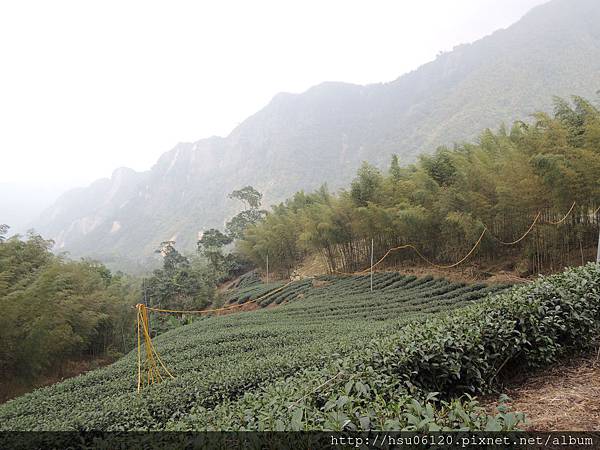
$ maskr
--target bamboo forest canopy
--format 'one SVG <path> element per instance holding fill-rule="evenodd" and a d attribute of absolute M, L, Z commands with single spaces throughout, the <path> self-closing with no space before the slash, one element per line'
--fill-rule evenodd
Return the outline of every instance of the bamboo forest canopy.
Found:
<path fill-rule="evenodd" d="M 70 362 L 110 355 L 116 355 L 130 350 L 133 345 L 132 321 L 134 316 L 131 306 L 139 300 L 136 281 L 122 274 L 114 274 L 101 264 L 90 260 L 72 261 L 63 256 L 56 256 L 50 250 L 53 243 L 32 232 L 23 237 L 18 235 L 7 238 L 8 226 L 0 224 L 0 350 L 0 379 L 7 383 L 17 381 L 22 383 L 33 380 L 39 376 L 58 373 Z M 6 391 L 0 389 L 0 398 Z"/>
<path fill-rule="evenodd" d="M 367 267 L 372 238 L 377 259 L 392 247 L 411 244 L 429 260 L 444 263 L 460 260 L 472 247 L 486 228 L 487 232 L 470 260 L 479 263 L 505 261 L 524 274 L 558 270 L 567 264 L 592 259 L 597 241 L 600 199 L 600 112 L 590 101 L 575 96 L 571 102 L 556 97 L 554 114 L 536 113 L 531 120 L 515 122 L 510 128 L 503 125 L 496 132 L 486 129 L 476 142 L 440 148 L 432 155 L 421 156 L 417 163 L 402 168 L 395 155 L 386 174 L 365 161 L 349 187 L 336 194 L 329 192 L 325 186 L 313 193 L 298 192 L 286 201 L 274 207 L 263 221 L 248 228 L 237 246 L 243 254 L 263 268 L 268 253 L 271 268 L 289 273 L 308 254 L 321 253 L 331 271 L 353 271 Z M 385 265 L 415 264 L 417 253 L 409 248 L 394 253 L 385 261 Z M 531 226 L 531 232 L 516 244 L 505 245 L 519 239 Z"/>

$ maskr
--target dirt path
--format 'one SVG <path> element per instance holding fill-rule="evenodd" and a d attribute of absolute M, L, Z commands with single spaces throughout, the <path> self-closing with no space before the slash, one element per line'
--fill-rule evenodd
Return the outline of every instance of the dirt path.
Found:
<path fill-rule="evenodd" d="M 577 359 L 565 364 L 561 364 L 527 378 L 522 384 L 507 387 L 506 393 L 512 398 L 512 410 L 526 413 L 528 423 L 524 428 L 528 430 L 545 431 L 594 431 L 600 429 L 600 359 L 595 356 L 587 359 Z"/>

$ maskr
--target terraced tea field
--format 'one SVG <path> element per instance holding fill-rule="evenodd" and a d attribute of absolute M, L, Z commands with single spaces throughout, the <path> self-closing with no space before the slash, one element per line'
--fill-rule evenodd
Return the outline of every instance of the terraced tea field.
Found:
<path fill-rule="evenodd" d="M 136 392 L 136 351 L 132 352 L 112 365 L 23 396 L 0 406 L 0 430 L 136 430 L 172 428 L 190 418 L 190 412 L 213 409 L 242 398 L 247 393 L 260 390 L 309 368 L 319 369 L 346 355 L 365 352 L 371 340 L 384 337 L 406 324 L 421 321 L 465 306 L 506 288 L 505 286 L 467 285 L 429 277 L 419 278 L 392 273 L 376 273 L 371 293 L 369 276 L 328 277 L 294 282 L 260 301 L 260 306 L 279 304 L 278 308 L 269 308 L 217 317 L 204 317 L 189 325 L 164 334 L 155 339 L 156 348 L 164 361 L 177 378 L 146 388 L 139 396 Z M 256 280 L 250 280 L 229 291 L 229 302 L 245 303 L 281 287 L 283 283 L 262 284 Z"/>

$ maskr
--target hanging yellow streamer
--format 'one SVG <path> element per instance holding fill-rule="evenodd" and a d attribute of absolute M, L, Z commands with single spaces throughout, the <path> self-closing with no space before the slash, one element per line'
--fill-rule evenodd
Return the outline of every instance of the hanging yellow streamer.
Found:
<path fill-rule="evenodd" d="M 267 293 L 255 299 L 241 304 L 237 304 L 226 307 L 206 310 L 176 310 L 148 307 L 141 303 L 136 305 L 137 313 L 137 391 L 140 392 L 143 386 L 157 383 L 163 381 L 165 377 L 175 378 L 167 368 L 156 351 L 153 345 L 149 327 L 148 311 L 164 313 L 189 314 L 205 314 L 224 311 L 228 311 L 249 304 L 255 303 L 276 293 L 281 291 L 294 282 L 292 280 L 284 285 Z M 145 358 L 142 358 L 142 339 L 145 352 Z"/>
<path fill-rule="evenodd" d="M 150 335 L 147 308 L 144 304 L 136 304 L 137 314 L 138 367 L 137 386 L 138 394 L 143 386 L 157 383 L 163 380 L 163 373 L 161 373 L 161 367 L 165 376 L 174 377 L 163 363 L 155 349 Z M 145 363 L 142 365 L 142 344 L 141 346 L 142 337 L 144 341 L 145 357 Z M 145 377 L 141 377 L 143 368 L 145 369 Z"/>

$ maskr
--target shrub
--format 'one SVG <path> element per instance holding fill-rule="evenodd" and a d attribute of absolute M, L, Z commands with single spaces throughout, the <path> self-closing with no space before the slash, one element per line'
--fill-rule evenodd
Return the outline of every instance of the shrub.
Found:
<path fill-rule="evenodd" d="M 523 420 L 522 416 L 503 412 L 498 416 L 491 418 L 481 412 L 468 394 L 491 392 L 497 386 L 496 382 L 508 368 L 530 369 L 550 364 L 563 354 L 589 350 L 600 335 L 600 265 L 589 264 L 551 277 L 542 277 L 532 284 L 520 286 L 471 306 L 422 322 L 411 322 L 388 336 L 374 339 L 366 348 L 338 360 L 323 369 L 310 369 L 288 379 L 270 384 L 260 391 L 249 393 L 236 402 L 226 402 L 211 410 L 195 409 L 185 420 L 170 424 L 175 429 L 347 429 L 353 430 L 376 429 L 437 430 L 446 428 L 491 429 L 513 429 Z"/>

